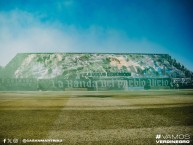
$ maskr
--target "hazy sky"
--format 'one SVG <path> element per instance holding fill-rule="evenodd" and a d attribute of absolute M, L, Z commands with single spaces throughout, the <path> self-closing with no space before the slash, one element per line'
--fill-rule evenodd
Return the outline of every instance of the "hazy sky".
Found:
<path fill-rule="evenodd" d="M 193 70 L 193 1 L 191 0 L 8 0 L 0 0 L 0 65 L 5 65 L 19 52 L 91 52 L 142 53 L 168 53 L 186 66 L 188 69 Z"/>

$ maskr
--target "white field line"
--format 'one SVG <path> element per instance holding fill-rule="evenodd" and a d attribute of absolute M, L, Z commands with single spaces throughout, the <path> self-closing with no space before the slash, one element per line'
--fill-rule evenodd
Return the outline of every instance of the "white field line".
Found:
<path fill-rule="evenodd" d="M 57 134 L 55 134 L 55 131 L 59 131 L 57 130 L 59 129 L 61 124 L 63 123 L 61 122 L 66 122 L 65 119 L 68 120 L 67 115 L 65 118 L 61 112 L 58 117 L 54 123 L 53 122 L 53 127 L 51 129 L 48 134 L 48 139 L 60 139 L 58 138 L 57 138 Z M 63 110 L 64 109 L 66 105 L 68 105 L 69 100 L 74 97 L 72 94 L 71 96 L 67 102 L 68 103 L 64 102 L 64 106 L 63 104 L 64 107 L 60 110 Z"/>

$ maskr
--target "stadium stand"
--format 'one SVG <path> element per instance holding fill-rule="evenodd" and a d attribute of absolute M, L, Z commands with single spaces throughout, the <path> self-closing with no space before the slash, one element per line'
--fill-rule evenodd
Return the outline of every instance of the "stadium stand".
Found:
<path fill-rule="evenodd" d="M 106 90 L 122 89 L 127 90 L 139 88 L 150 89 L 164 89 L 193 88 L 192 80 L 193 76 L 193 73 L 186 68 L 169 55 L 167 54 L 150 54 L 128 53 L 19 53 L 3 68 L 0 69 L 0 90 L 5 90 L 63 90 L 71 88 L 88 88 L 88 90 Z M 135 85 L 137 79 L 145 83 L 141 84 Z M 23 80 L 32 80 L 30 81 L 25 81 Z M 122 83 L 126 81 L 126 84 Z"/>

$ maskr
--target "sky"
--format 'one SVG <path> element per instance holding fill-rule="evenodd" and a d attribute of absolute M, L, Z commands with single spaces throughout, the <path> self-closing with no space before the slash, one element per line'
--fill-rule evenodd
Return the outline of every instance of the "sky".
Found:
<path fill-rule="evenodd" d="M 108 53 L 166 53 L 170 55 L 189 69 L 193 71 L 193 8 L 193 0 L 40 0 L 0 0 L 0 65 L 5 66 L 17 53 L 36 52 L 75 52 Z"/>

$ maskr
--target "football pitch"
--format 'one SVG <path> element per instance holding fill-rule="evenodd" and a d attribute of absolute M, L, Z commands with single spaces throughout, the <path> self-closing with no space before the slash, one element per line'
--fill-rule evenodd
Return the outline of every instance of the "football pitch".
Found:
<path fill-rule="evenodd" d="M 55 144 L 59 145 L 63 144 L 100 145 L 107 145 L 111 144 L 115 145 L 126 144 L 133 145 L 137 144 L 148 145 L 156 144 L 156 135 L 160 134 L 169 135 L 189 134 L 191 136 L 190 140 L 191 140 L 190 144 L 193 144 L 193 90 L 159 90 L 155 91 L 100 91 L 102 92 L 82 91 L 46 92 L 0 92 L 0 144 L 3 144 L 4 139 L 11 139 L 9 140 L 17 139 L 19 140 L 17 144 Z M 23 143 L 22 139 L 62 139 L 62 143 Z"/>

